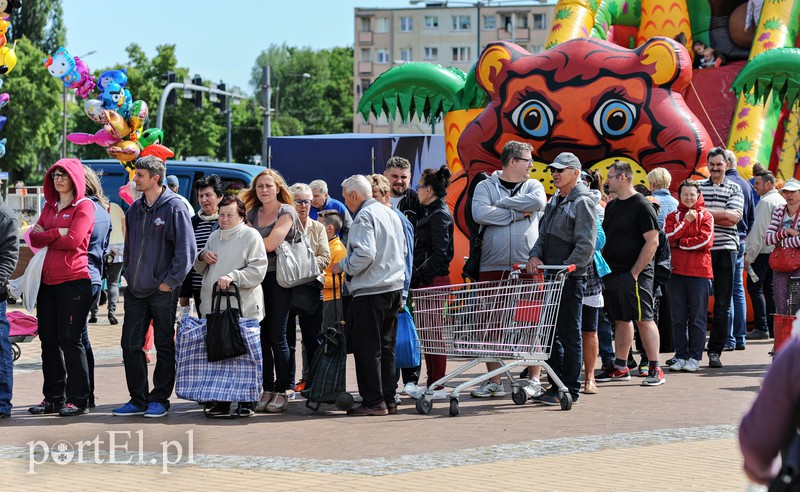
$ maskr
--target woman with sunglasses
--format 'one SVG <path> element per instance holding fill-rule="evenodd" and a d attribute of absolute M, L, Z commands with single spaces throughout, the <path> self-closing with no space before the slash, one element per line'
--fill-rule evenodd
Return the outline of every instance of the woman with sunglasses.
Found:
<path fill-rule="evenodd" d="M 41 214 L 30 235 L 30 244 L 35 248 L 47 247 L 37 300 L 39 335 L 42 347 L 43 401 L 27 410 L 32 414 L 58 414 L 62 416 L 75 416 L 87 413 L 90 387 L 86 354 L 82 341 L 83 330 L 92 302 L 92 290 L 88 264 L 88 247 L 93 228 L 95 208 L 93 202 L 85 197 L 86 185 L 83 165 L 78 159 L 70 158 L 57 161 L 47 172 L 44 179 L 45 202 Z"/>
<path fill-rule="evenodd" d="M 319 339 L 322 326 L 322 288 L 324 284 L 324 273 L 330 262 L 330 251 L 325 227 L 320 223 L 309 217 L 313 196 L 313 192 L 309 185 L 302 183 L 292 185 L 289 190 L 294 197 L 295 206 L 302 230 L 307 237 L 315 255 L 317 265 L 321 273 L 317 280 L 309 284 L 292 289 L 292 296 L 301 296 L 307 301 L 311 301 L 312 297 L 316 296 L 316 302 L 310 303 L 303 302 L 302 312 L 296 307 L 290 310 L 287 326 L 287 341 L 289 346 L 290 380 L 295 391 L 302 391 L 307 385 L 308 373 L 319 343 Z M 296 318 L 299 318 L 302 339 L 303 353 L 303 363 L 301 379 L 296 386 L 294 382 L 296 365 L 295 360 L 296 336 Z M 292 302 L 293 306 L 298 306 L 299 302 Z"/>

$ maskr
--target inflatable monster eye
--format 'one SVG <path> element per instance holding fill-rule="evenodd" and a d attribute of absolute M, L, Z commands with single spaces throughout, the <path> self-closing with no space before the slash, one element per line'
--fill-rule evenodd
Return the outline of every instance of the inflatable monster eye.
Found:
<path fill-rule="evenodd" d="M 595 112 L 593 120 L 593 124 L 596 130 L 602 135 L 606 137 L 620 137 L 626 135 L 633 127 L 638 117 L 638 112 L 635 106 L 621 99 L 609 99 L 602 104 Z"/>
<path fill-rule="evenodd" d="M 552 109 L 545 103 L 537 99 L 529 99 L 515 109 L 511 115 L 512 124 L 522 133 L 529 135 L 536 138 L 544 138 L 548 137 L 552 129 L 554 118 Z"/>

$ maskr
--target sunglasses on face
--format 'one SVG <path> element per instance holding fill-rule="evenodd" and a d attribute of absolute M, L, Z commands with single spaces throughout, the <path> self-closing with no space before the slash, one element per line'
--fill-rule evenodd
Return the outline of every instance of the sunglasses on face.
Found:
<path fill-rule="evenodd" d="M 557 174 L 563 173 L 566 169 L 567 168 L 560 169 L 552 167 L 549 167 L 547 168 L 550 173 L 559 173 Z"/>

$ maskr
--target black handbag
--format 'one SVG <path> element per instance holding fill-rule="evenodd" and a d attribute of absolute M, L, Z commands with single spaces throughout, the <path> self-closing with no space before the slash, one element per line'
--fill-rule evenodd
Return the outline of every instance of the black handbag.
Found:
<path fill-rule="evenodd" d="M 247 354 L 247 348 L 242 336 L 239 322 L 240 318 L 240 309 L 231 307 L 230 298 L 234 295 L 240 308 L 242 304 L 238 285 L 234 281 L 230 285 L 235 291 L 220 291 L 215 281 L 212 293 L 212 310 L 206 317 L 207 330 L 206 337 L 206 346 L 208 362 L 215 362 L 236 357 Z M 227 307 L 224 311 L 220 311 L 221 300 L 222 296 L 226 297 Z"/>
<path fill-rule="evenodd" d="M 322 306 L 322 288 L 319 282 L 315 280 L 311 282 L 294 287 L 291 290 L 290 308 L 295 313 L 302 316 L 310 316 L 317 312 Z"/>

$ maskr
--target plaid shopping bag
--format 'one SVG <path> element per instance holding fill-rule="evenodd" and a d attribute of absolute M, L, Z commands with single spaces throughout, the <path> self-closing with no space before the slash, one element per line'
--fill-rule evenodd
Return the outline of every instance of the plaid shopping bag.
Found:
<path fill-rule="evenodd" d="M 250 402 L 259 400 L 262 392 L 262 355 L 259 322 L 255 319 L 241 318 L 239 323 L 244 341 L 247 347 L 247 353 L 241 356 L 216 362 L 208 362 L 206 348 L 206 321 L 186 315 L 181 318 L 177 337 L 176 348 L 177 357 L 176 392 L 179 398 L 201 402 L 221 401 Z"/>

